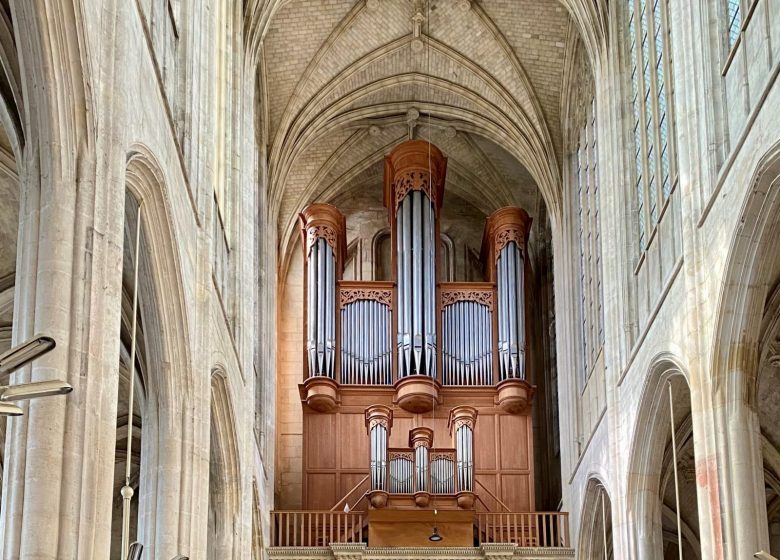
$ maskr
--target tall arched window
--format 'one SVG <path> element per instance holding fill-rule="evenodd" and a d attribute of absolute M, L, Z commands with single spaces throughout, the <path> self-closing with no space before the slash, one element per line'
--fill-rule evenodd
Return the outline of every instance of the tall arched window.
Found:
<path fill-rule="evenodd" d="M 583 369 L 586 380 L 596 361 L 604 343 L 603 306 L 599 197 L 599 189 L 596 129 L 595 98 L 591 97 L 590 102 L 585 104 L 582 124 L 573 163 L 574 167 L 573 177 L 576 182 L 576 200 L 580 257 L 581 326 L 583 343 Z"/>
<path fill-rule="evenodd" d="M 742 20 L 742 8 L 741 4 L 742 0 L 726 0 L 727 34 L 728 46 L 730 50 L 736 43 L 741 30 Z"/>
<path fill-rule="evenodd" d="M 629 50 L 631 67 L 631 98 L 633 113 L 634 160 L 637 218 L 640 250 L 644 250 L 649 242 L 660 216 L 660 211 L 666 203 L 677 178 L 676 157 L 672 132 L 674 124 L 669 101 L 672 95 L 671 78 L 671 64 L 669 42 L 667 0 L 627 0 Z"/>

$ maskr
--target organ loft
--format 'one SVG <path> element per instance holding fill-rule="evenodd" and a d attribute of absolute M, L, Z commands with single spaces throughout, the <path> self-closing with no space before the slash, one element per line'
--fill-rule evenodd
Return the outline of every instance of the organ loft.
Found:
<path fill-rule="evenodd" d="M 313 203 L 300 214 L 304 270 L 304 370 L 299 388 L 303 411 L 303 509 L 298 512 L 274 512 L 274 542 L 279 546 L 324 546 L 330 543 L 366 543 L 370 546 L 430 546 L 469 547 L 491 542 L 530 546 L 568 546 L 567 514 L 535 512 L 532 409 L 534 390 L 527 352 L 527 243 L 531 220 L 523 208 L 502 207 L 487 218 L 481 242 L 482 282 L 443 282 L 441 278 L 440 214 L 445 198 L 447 160 L 437 147 L 423 140 L 409 140 L 397 146 L 384 160 L 384 199 L 391 235 L 391 281 L 350 281 L 342 279 L 346 254 L 346 220 L 336 206 Z"/>

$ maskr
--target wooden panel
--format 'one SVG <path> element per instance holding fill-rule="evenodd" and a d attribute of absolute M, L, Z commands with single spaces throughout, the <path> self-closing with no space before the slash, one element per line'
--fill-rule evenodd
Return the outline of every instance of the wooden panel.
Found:
<path fill-rule="evenodd" d="M 501 498 L 512 511 L 530 511 L 534 509 L 531 505 L 530 480 L 530 475 L 524 474 L 503 474 L 501 477 Z"/>
<path fill-rule="evenodd" d="M 338 495 L 334 503 L 342 498 L 349 492 L 368 474 L 368 469 L 366 472 L 356 473 L 343 473 L 339 476 Z M 366 481 L 364 484 L 362 489 L 359 488 L 349 497 L 348 502 L 352 509 L 365 490 L 369 489 L 370 481 Z M 364 499 L 363 504 L 367 503 Z"/>
<path fill-rule="evenodd" d="M 339 443 L 336 447 L 341 451 L 341 459 L 340 466 L 344 469 L 355 469 L 368 471 L 369 452 L 369 439 L 366 433 L 364 413 L 358 414 L 339 414 Z"/>
<path fill-rule="evenodd" d="M 338 498 L 336 495 L 336 473 L 325 473 L 315 474 L 309 473 L 306 478 L 307 482 L 307 496 L 308 500 L 307 509 L 312 510 L 328 510 L 334 505 Z"/>
<path fill-rule="evenodd" d="M 409 417 L 401 417 L 395 416 L 393 422 L 393 426 L 391 432 L 390 442 L 389 447 L 404 447 L 408 446 L 409 438 L 409 432 L 413 426 L 413 419 Z"/>
<path fill-rule="evenodd" d="M 336 436 L 336 416 L 332 414 L 307 414 L 305 418 L 306 432 L 306 467 L 310 469 L 325 469 L 337 467 L 337 455 L 339 447 Z"/>
<path fill-rule="evenodd" d="M 434 448 L 451 448 L 454 444 L 447 425 L 449 412 L 454 406 L 467 405 L 476 407 L 479 412 L 474 440 L 476 478 L 502 501 L 517 511 L 532 511 L 534 503 L 533 474 L 533 434 L 530 414 L 508 415 L 495 407 L 495 388 L 442 389 L 442 403 L 431 413 L 414 415 L 393 405 L 393 390 L 385 388 L 369 389 L 353 387 L 341 391 L 341 405 L 336 413 L 322 414 L 305 409 L 304 416 L 303 454 L 304 462 L 303 490 L 305 497 L 304 507 L 329 509 L 349 491 L 368 473 L 369 459 L 369 442 L 364 423 L 364 409 L 372 404 L 382 404 L 392 407 L 394 416 L 390 447 L 404 448 L 408 446 L 409 431 L 416 425 L 434 428 Z M 492 511 L 498 512 L 503 509 L 479 484 L 474 489 Z M 362 493 L 361 489 L 350 497 L 351 506 Z"/>
<path fill-rule="evenodd" d="M 497 458 L 498 449 L 496 443 L 496 436 L 495 415 L 480 415 L 477 420 L 474 438 L 475 446 L 475 469 L 496 470 Z"/>
<path fill-rule="evenodd" d="M 486 488 L 494 495 L 498 496 L 497 491 L 497 476 L 492 473 L 475 473 L 475 491 L 484 503 L 488 510 L 493 511 L 502 511 L 500 504 L 494 500 L 491 496 L 485 489 Z"/>
<path fill-rule="evenodd" d="M 431 510 L 408 511 L 383 509 L 369 511 L 369 547 L 473 547 L 473 531 L 474 513 L 469 511 L 441 511 L 435 516 Z M 438 542 L 433 542 L 429 540 L 434 524 L 443 538 Z"/>
<path fill-rule="evenodd" d="M 529 458 L 529 452 L 528 429 L 527 424 L 530 420 L 528 416 L 506 415 L 502 415 L 498 417 L 500 430 L 499 432 L 501 457 L 500 462 L 501 470 L 509 470 L 513 469 L 526 470 L 530 469 Z"/>

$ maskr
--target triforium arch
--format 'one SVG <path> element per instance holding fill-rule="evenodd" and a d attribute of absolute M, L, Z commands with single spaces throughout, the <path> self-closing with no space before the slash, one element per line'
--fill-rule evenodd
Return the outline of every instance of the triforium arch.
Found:
<path fill-rule="evenodd" d="M 185 311 L 181 262 L 165 190 L 167 186 L 161 168 L 150 150 L 144 146 L 136 145 L 130 150 L 126 171 L 126 189 L 137 205 L 130 211 L 135 213 L 140 202 L 142 224 L 139 257 L 139 312 L 144 329 L 148 379 L 140 477 L 143 482 L 136 498 L 139 505 L 139 539 L 149 556 L 163 558 L 196 553 L 200 546 L 198 539 L 202 536 L 181 522 L 205 505 L 207 490 L 192 482 L 200 477 L 206 478 L 207 452 L 195 439 L 199 431 L 203 404 L 193 396 L 199 393 L 190 348 L 189 318 Z"/>
<path fill-rule="evenodd" d="M 240 516 L 242 498 L 239 462 L 240 457 L 233 410 L 230 397 L 226 370 L 221 364 L 213 368 L 211 374 L 211 411 L 210 434 L 208 529 L 207 544 L 207 560 L 240 559 L 242 533 L 236 524 Z"/>
<path fill-rule="evenodd" d="M 612 505 L 609 492 L 601 478 L 594 476 L 589 479 L 586 486 L 580 521 L 579 538 L 577 545 L 578 557 L 584 560 L 610 560 L 614 559 L 613 544 Z"/>
<path fill-rule="evenodd" d="M 630 556 L 644 559 L 662 559 L 669 550 L 677 554 L 678 517 L 677 512 L 676 484 L 679 484 L 680 511 L 679 522 L 684 557 L 701 558 L 698 523 L 698 486 L 695 482 L 695 448 L 693 435 L 691 394 L 687 375 L 677 358 L 668 354 L 662 354 L 652 361 L 639 405 L 632 438 L 626 496 L 628 522 L 633 532 L 629 537 Z M 676 465 L 672 444 L 672 411 L 674 415 L 674 440 L 676 444 Z"/>
<path fill-rule="evenodd" d="M 719 520 L 724 554 L 742 557 L 770 548 L 767 513 L 767 496 L 772 494 L 778 443 L 769 433 L 771 424 L 777 424 L 776 393 L 766 391 L 776 370 L 776 355 L 780 353 L 775 332 L 777 288 L 780 277 L 780 252 L 776 243 L 780 234 L 780 143 L 776 143 L 759 159 L 739 211 L 739 219 L 729 247 L 722 289 L 719 295 L 715 329 L 710 352 L 713 382 L 711 397 L 718 412 L 714 420 L 716 426 L 714 446 L 723 453 L 723 459 L 717 468 L 718 484 L 716 495 L 722 504 Z"/>

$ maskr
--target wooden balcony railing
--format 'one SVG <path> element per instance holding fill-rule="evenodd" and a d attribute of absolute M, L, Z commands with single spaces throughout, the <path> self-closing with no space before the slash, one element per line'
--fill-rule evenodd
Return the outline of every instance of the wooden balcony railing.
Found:
<path fill-rule="evenodd" d="M 271 523 L 272 547 L 325 547 L 332 543 L 358 543 L 363 542 L 363 534 L 365 514 L 361 512 L 308 511 L 272 511 L 271 516 Z"/>
<path fill-rule="evenodd" d="M 564 512 L 496 513 L 481 513 L 476 513 L 476 523 L 479 544 L 491 543 L 514 544 L 521 547 L 562 548 L 570 547 L 568 513 Z"/>
<path fill-rule="evenodd" d="M 365 542 L 368 516 L 363 512 L 305 511 L 273 511 L 271 515 L 271 547 L 326 547 L 333 543 L 344 544 Z M 539 548 L 570 548 L 568 512 L 514 512 L 494 513 L 476 512 L 474 520 L 477 535 L 475 546 L 486 544 L 513 544 L 520 547 Z"/>

